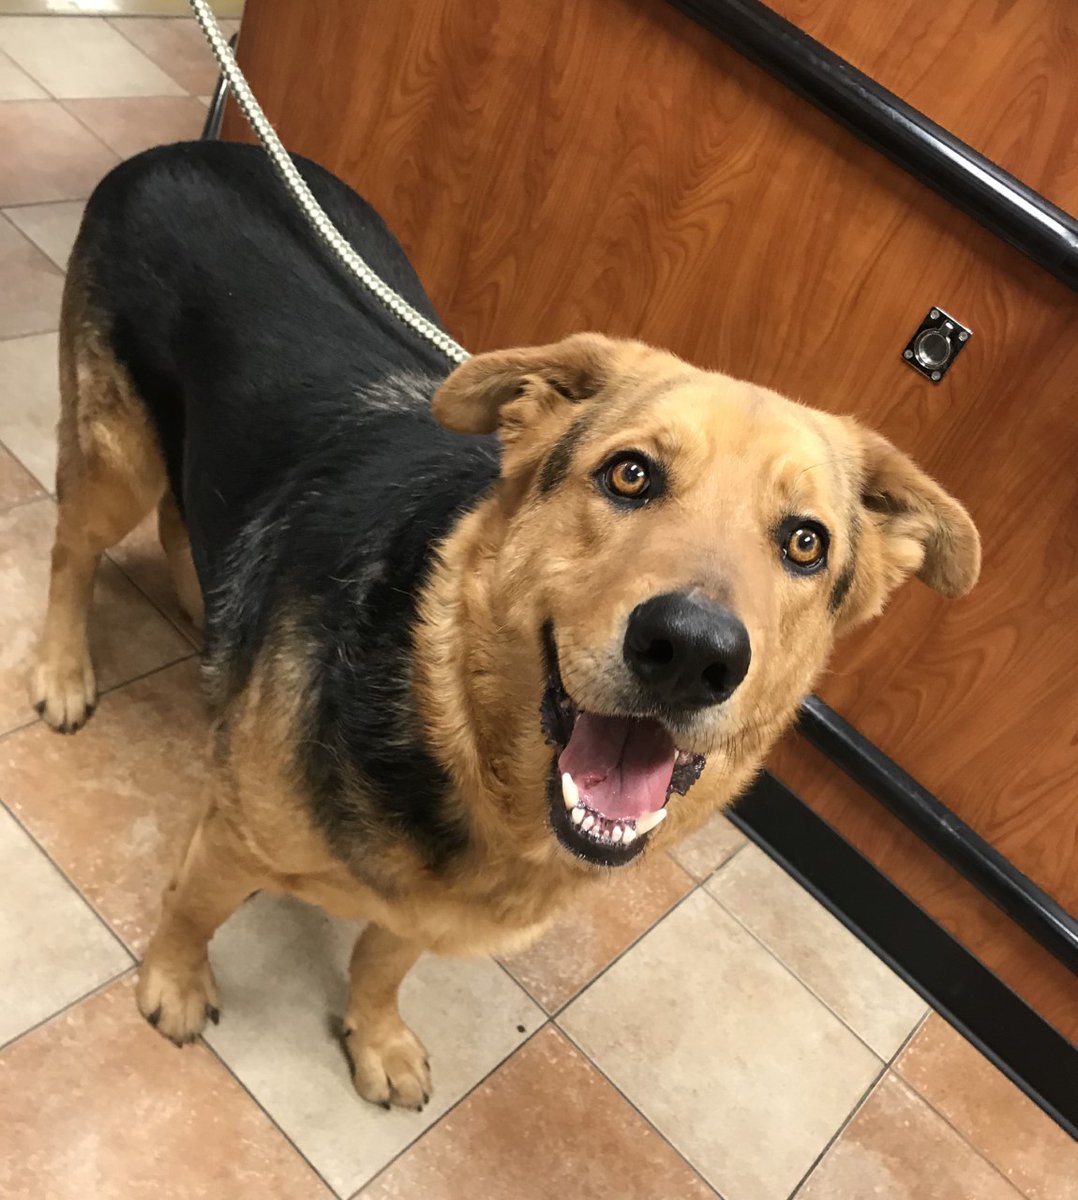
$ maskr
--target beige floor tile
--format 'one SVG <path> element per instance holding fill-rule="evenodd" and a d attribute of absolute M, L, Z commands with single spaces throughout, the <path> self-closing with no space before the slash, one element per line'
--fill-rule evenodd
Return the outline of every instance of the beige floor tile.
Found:
<path fill-rule="evenodd" d="M 549 1013 L 561 1007 L 690 891 L 694 880 L 667 855 L 660 851 L 616 872 L 606 884 L 578 895 L 569 913 L 560 919 L 534 944 L 502 960 L 514 976 Z"/>
<path fill-rule="evenodd" d="M 205 108 L 195 97 L 160 97 L 74 100 L 65 102 L 65 108 L 76 117 L 122 158 L 130 157 L 152 147 L 173 142 L 196 140 L 200 135 L 206 116 Z"/>
<path fill-rule="evenodd" d="M 0 51 L 0 101 L 49 99 L 48 93 L 15 64 L 7 55 Z"/>
<path fill-rule="evenodd" d="M 118 161 L 117 156 L 57 103 L 50 101 L 0 101 L 0 206 L 22 205 L 63 200 L 83 199 L 88 196 L 101 178 Z"/>
<path fill-rule="evenodd" d="M 479 1197 L 510 1197 L 514 1200 L 548 1200 L 553 1196 L 585 1200 L 704 1200 L 714 1193 L 611 1086 L 557 1031 L 547 1028 L 535 1036 L 463 1102 L 362 1192 L 359 1200 L 469 1200 Z"/>
<path fill-rule="evenodd" d="M 884 1079 L 797 1193 L 797 1200 L 859 1200 L 877 1197 L 881 1200 L 1020 1200 L 1020 1195 L 937 1114 L 893 1075 Z"/>
<path fill-rule="evenodd" d="M 0 440 L 47 491 L 52 491 L 55 484 L 56 452 L 56 427 L 59 411 L 58 370 L 58 339 L 55 332 L 0 341 Z"/>
<path fill-rule="evenodd" d="M 194 660 L 189 660 L 104 696 L 92 720 L 73 737 L 60 737 L 39 722 L 0 741 L 0 796 L 126 944 L 141 953 L 157 920 L 161 893 L 199 814 L 203 798 L 205 726 Z"/>
<path fill-rule="evenodd" d="M 162 613 L 166 615 L 191 643 L 194 648 L 201 647 L 201 633 L 188 618 L 180 606 L 170 572 L 157 534 L 157 520 L 155 512 L 149 516 L 116 547 L 109 551 L 108 555 Z"/>
<path fill-rule="evenodd" d="M 8 220 L 0 214 L 0 280 L 4 281 L 0 293 L 0 338 L 9 338 L 58 329 L 63 275 L 49 258 L 43 253 Z"/>
<path fill-rule="evenodd" d="M 55 505 L 48 498 L 0 513 L 0 731 L 15 728 L 34 718 L 26 690 L 45 610 L 51 547 L 55 523 Z M 152 607 L 115 565 L 105 560 L 98 573 L 90 625 L 90 646 L 101 691 L 192 654 L 192 644 Z M 69 742 L 43 727 L 41 733 L 59 743 Z"/>
<path fill-rule="evenodd" d="M 216 936 L 210 953 L 221 992 L 221 1023 L 207 1034 L 210 1042 L 243 1083 L 341 1196 L 351 1195 L 501 1061 L 543 1021 L 540 1011 L 500 968 L 489 960 L 454 961 L 425 958 L 408 976 L 402 989 L 401 1010 L 430 1053 L 434 1082 L 432 1100 L 423 1113 L 386 1112 L 361 1100 L 354 1091 L 334 1029 L 346 1003 L 346 964 L 357 927 L 292 901 L 260 896 L 244 905 Z"/>
<path fill-rule="evenodd" d="M 747 840 L 723 813 L 717 813 L 697 831 L 680 841 L 670 852 L 677 862 L 697 880 L 704 880 L 739 850 Z"/>
<path fill-rule="evenodd" d="M 790 876 L 755 846 L 748 846 L 704 885 L 721 903 L 791 969 L 818 996 L 884 1060 L 891 1058 L 928 1010 L 923 1000 Z"/>
<path fill-rule="evenodd" d="M 156 17 L 123 17 L 112 20 L 110 24 L 190 94 L 213 92 L 220 71 L 197 22 L 188 18 L 164 19 Z"/>
<path fill-rule="evenodd" d="M 329 1191 L 205 1046 L 195 1045 L 179 1051 L 154 1032 L 137 1013 L 129 977 L 80 1004 L 0 1054 L 0 1193 L 8 1200 L 242 1200 L 331 1200 Z"/>
<path fill-rule="evenodd" d="M 0 807 L 0 1020 L 0 1045 L 10 1040 L 132 965 L 130 956 L 6 810 Z"/>
<path fill-rule="evenodd" d="M 20 463 L 4 448 L 0 446 L 0 512 L 18 504 L 43 496 L 43 491 L 38 483 Z"/>
<path fill-rule="evenodd" d="M 80 225 L 85 204 L 81 199 L 44 204 L 34 204 L 5 210 L 5 215 L 61 269 L 65 268 Z"/>
<path fill-rule="evenodd" d="M 895 1063 L 895 1070 L 1012 1182 L 1030 1200 L 1078 1200 L 1078 1144 L 987 1060 L 975 1047 L 934 1013 Z"/>
<path fill-rule="evenodd" d="M 687 899 L 568 1008 L 559 1023 L 640 1110 L 724 1196 L 739 1200 L 784 1200 L 880 1071 L 881 1062 L 711 897 L 699 891 Z"/>
<path fill-rule="evenodd" d="M 56 98 L 179 95 L 183 89 L 105 21 L 99 18 L 53 16 L 45 17 L 11 17 L 0 18 L 0 48 L 21 68 Z"/>

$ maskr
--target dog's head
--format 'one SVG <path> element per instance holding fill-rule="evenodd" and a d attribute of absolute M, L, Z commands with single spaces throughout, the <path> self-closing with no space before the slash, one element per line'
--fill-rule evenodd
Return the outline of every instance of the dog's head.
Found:
<path fill-rule="evenodd" d="M 544 647 L 548 685 L 537 720 L 554 749 L 549 800 L 552 829 L 565 847 L 590 863 L 615 866 L 633 858 L 665 816 L 668 797 L 687 793 L 711 753 L 758 760 L 788 723 L 828 657 L 835 635 L 879 613 L 891 591 L 911 573 L 950 598 L 971 589 L 979 573 L 979 538 L 967 511 L 889 442 L 848 419 L 810 409 L 763 388 L 699 369 L 644 345 L 585 334 L 549 346 L 478 355 L 457 369 L 434 395 L 434 416 L 453 431 L 499 434 L 504 448 L 500 498 L 508 529 L 498 554 L 501 589 Z"/>

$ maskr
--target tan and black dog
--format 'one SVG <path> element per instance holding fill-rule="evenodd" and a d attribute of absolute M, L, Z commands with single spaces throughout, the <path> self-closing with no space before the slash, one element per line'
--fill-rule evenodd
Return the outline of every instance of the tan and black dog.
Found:
<path fill-rule="evenodd" d="M 479 355 L 453 372 L 328 261 L 257 150 L 215 143 L 156 149 L 116 168 L 91 197 L 70 265 L 62 318 L 59 513 L 47 621 L 32 688 L 39 711 L 59 731 L 77 730 L 96 701 L 85 626 L 97 560 L 155 506 L 182 599 L 204 622 L 204 679 L 212 722 L 211 783 L 201 822 L 171 884 L 139 977 L 138 1005 L 163 1035 L 183 1044 L 219 1015 L 207 947 L 216 928 L 256 889 L 284 892 L 368 923 L 354 950 L 345 1034 L 358 1092 L 385 1105 L 422 1106 L 431 1086 L 426 1051 L 397 1013 L 398 985 L 423 950 L 449 954 L 497 951 L 527 939 L 583 889 L 603 887 L 613 870 L 690 832 L 744 789 L 824 665 L 836 635 L 879 613 L 890 591 L 912 573 L 948 597 L 966 593 L 979 575 L 979 540 L 967 512 L 890 443 L 856 425 L 637 343 L 583 333 L 553 345 Z M 367 204 L 328 173 L 299 162 L 325 209 L 376 270 L 425 315 L 435 315 L 402 251 Z"/>

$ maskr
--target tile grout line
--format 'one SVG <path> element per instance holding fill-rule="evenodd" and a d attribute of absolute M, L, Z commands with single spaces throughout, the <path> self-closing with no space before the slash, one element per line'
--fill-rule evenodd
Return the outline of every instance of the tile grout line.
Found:
<path fill-rule="evenodd" d="M 133 949 L 129 946 L 82 890 L 67 874 L 10 805 L 0 797 L 0 807 L 6 812 L 72 891 L 89 909 L 131 960 L 131 964 L 137 964 L 139 960 Z"/>
<path fill-rule="evenodd" d="M 136 964 L 130 964 L 111 977 L 97 984 L 81 995 L 65 1004 L 55 1011 L 38 1021 L 0 1045 L 0 1058 L 20 1042 L 64 1015 L 79 1005 L 91 999 L 126 977 L 136 970 Z"/>
<path fill-rule="evenodd" d="M 725 1200 L 723 1195 L 707 1176 L 702 1168 L 698 1167 L 687 1153 L 681 1150 L 657 1125 L 632 1098 L 627 1095 L 620 1086 L 573 1036 L 568 1030 L 556 1025 L 555 1027 L 621 1098 L 672 1151 L 704 1184 L 720 1200 Z"/>
<path fill-rule="evenodd" d="M 202 1046 L 211 1054 L 214 1059 L 236 1083 L 242 1091 L 269 1122 L 272 1127 L 288 1144 L 299 1157 L 311 1170 L 315 1176 L 326 1188 L 331 1195 L 336 1197 L 340 1195 L 269 1111 L 259 1100 L 211 1043 L 200 1033 L 195 1044 Z M 184 1046 L 176 1048 L 182 1050 Z"/>
<path fill-rule="evenodd" d="M 1034 1200 L 1027 1191 L 1007 1175 L 1002 1168 L 991 1159 L 925 1095 L 895 1067 L 893 1061 L 889 1066 L 889 1070 L 897 1081 L 909 1091 L 946 1125 L 961 1141 L 997 1175 L 1007 1183 L 1024 1200 Z M 934 1014 L 933 1009 L 925 1019 Z"/>
<path fill-rule="evenodd" d="M 893 1069 L 894 1064 L 919 1032 L 933 1011 L 930 1007 L 914 1026 L 891 1056 L 883 1062 L 882 1069 L 869 1087 L 852 1108 L 789 1195 L 788 1200 L 794 1200 L 831 1149 L 849 1126 L 873 1093 Z"/>
<path fill-rule="evenodd" d="M 822 1006 L 860 1043 L 878 1060 L 886 1065 L 890 1062 L 866 1041 L 864 1037 L 821 996 L 814 989 L 809 983 L 800 977 L 794 969 L 749 926 L 717 897 L 705 888 L 707 895 L 749 935 L 772 958 Z M 932 1009 L 926 1004 L 926 1009 L 916 1021 L 913 1028 L 914 1033 Z M 907 1032 L 901 1044 L 903 1046 L 912 1034 Z M 877 955 L 870 951 L 873 957 L 880 961 Z"/>
<path fill-rule="evenodd" d="M 401 1158 L 429 1133 L 433 1132 L 443 1122 L 473 1094 L 545 1028 L 554 1027 L 551 1019 L 544 1014 L 544 1018 L 535 1029 L 522 1040 L 517 1046 L 494 1065 L 433 1122 L 420 1132 L 395 1154 L 367 1178 L 361 1182 L 357 1189 L 340 1200 L 358 1200 L 360 1193 Z M 340 1198 L 335 1189 L 331 1189 Z M 527 995 L 526 989 L 521 989 Z"/>
<path fill-rule="evenodd" d="M 886 1077 L 890 1069 L 888 1062 L 881 1062 L 881 1069 L 838 1126 L 788 1196 L 788 1200 L 794 1200 L 833 1147 Z"/>
<path fill-rule="evenodd" d="M 688 871 L 684 872 L 692 882 L 691 888 L 650 925 L 638 935 L 613 958 L 603 966 L 599 972 L 586 982 L 571 996 L 549 1014 L 551 1020 L 558 1022 L 568 1007 L 581 997 L 589 990 L 661 923 L 667 919 L 698 890 L 702 887 L 702 881 L 697 881 Z M 686 870 L 677 863 L 680 870 Z"/>
<path fill-rule="evenodd" d="M 699 881 L 666 851 L 660 851 L 669 857 L 677 869 L 683 872 L 691 884 L 690 889 L 661 913 L 613 958 L 602 967 L 599 973 L 580 984 L 568 998 L 552 1009 L 548 1009 L 544 1003 L 527 988 L 498 957 L 491 955 L 493 959 L 551 1020 L 555 1020 L 562 1012 L 608 969 L 625 954 L 662 921 L 699 886 Z"/>

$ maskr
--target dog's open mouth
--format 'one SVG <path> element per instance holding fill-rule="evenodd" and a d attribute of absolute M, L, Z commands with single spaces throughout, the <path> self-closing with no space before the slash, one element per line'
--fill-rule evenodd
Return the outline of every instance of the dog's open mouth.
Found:
<path fill-rule="evenodd" d="M 600 715 L 580 710 L 561 684 L 552 637 L 547 637 L 550 675 L 540 711 L 543 734 L 556 752 L 548 787 L 551 823 L 558 840 L 576 856 L 596 865 L 621 866 L 641 852 L 649 835 L 666 818 L 666 803 L 671 793 L 684 794 L 699 777 L 705 764 L 704 756 L 678 750 L 664 725 L 649 717 Z"/>

